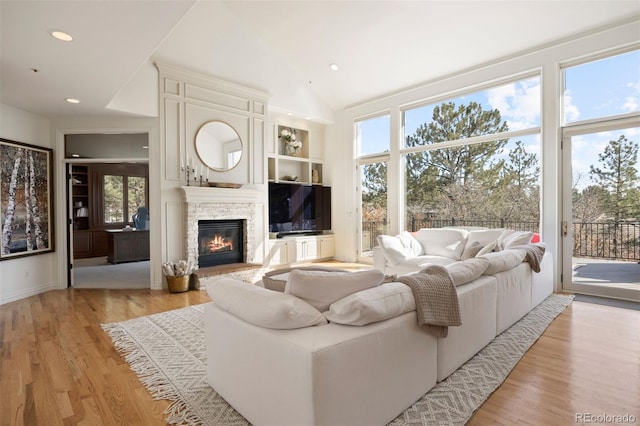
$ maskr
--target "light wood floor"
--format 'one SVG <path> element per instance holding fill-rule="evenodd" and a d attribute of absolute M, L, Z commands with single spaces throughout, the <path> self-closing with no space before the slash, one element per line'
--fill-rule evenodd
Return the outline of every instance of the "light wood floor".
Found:
<path fill-rule="evenodd" d="M 99 325 L 209 301 L 205 292 L 197 291 L 173 294 L 164 291 L 72 289 L 50 292 L 0 306 L 0 425 L 163 425 L 165 416 L 161 413 L 168 405 L 166 401 L 154 401 L 116 350 Z M 640 312 L 592 304 L 575 302 L 556 319 L 501 386 L 471 420 L 470 425 L 503 424 L 574 425 L 576 413 L 619 415 L 630 413 L 640 422 Z"/>

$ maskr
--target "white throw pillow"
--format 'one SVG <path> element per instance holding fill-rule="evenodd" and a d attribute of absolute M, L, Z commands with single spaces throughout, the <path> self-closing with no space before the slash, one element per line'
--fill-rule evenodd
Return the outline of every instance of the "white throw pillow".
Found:
<path fill-rule="evenodd" d="M 316 309 L 306 302 L 294 296 L 270 290 L 227 277 L 219 277 L 207 285 L 207 292 L 217 307 L 249 323 L 266 328 L 277 329 L 294 329 L 327 323 L 326 318 Z"/>
<path fill-rule="evenodd" d="M 398 235 L 398 237 L 403 245 L 407 250 L 409 257 L 415 257 L 421 255 L 423 250 L 421 245 L 411 233 L 407 231 L 404 231 Z"/>
<path fill-rule="evenodd" d="M 497 241 L 497 250 L 505 250 L 511 247 L 529 244 L 533 235 L 533 233 L 529 231 L 523 231 L 505 230 L 500 236 Z"/>
<path fill-rule="evenodd" d="M 496 273 L 512 269 L 522 263 L 525 257 L 526 253 L 523 249 L 510 249 L 497 252 L 488 253 L 478 257 L 488 259 L 489 264 L 483 275 L 495 275 Z"/>
<path fill-rule="evenodd" d="M 476 241 L 471 244 L 467 244 L 462 254 L 461 259 L 462 260 L 470 259 L 476 257 L 479 252 L 483 249 L 483 247 L 480 243 Z"/>
<path fill-rule="evenodd" d="M 492 228 L 494 229 L 476 230 L 470 231 L 467 238 L 467 245 L 472 244 L 477 241 L 480 245 L 485 246 L 490 243 L 495 241 L 503 234 L 504 230 L 503 228 Z"/>
<path fill-rule="evenodd" d="M 289 275 L 290 271 L 295 268 L 285 268 L 266 272 L 262 279 L 263 287 L 272 290 L 283 292 L 285 288 Z M 314 265 L 315 266 L 302 267 L 298 269 L 307 270 L 319 270 L 323 271 L 346 272 L 346 270 L 330 267 Z"/>
<path fill-rule="evenodd" d="M 468 231 L 460 229 L 435 228 L 437 229 L 420 229 L 417 233 L 415 237 L 423 248 L 423 253 L 427 255 L 441 256 L 450 258 L 456 260 L 460 260 L 466 244 Z"/>
<path fill-rule="evenodd" d="M 422 251 L 422 247 L 418 241 L 408 232 L 405 231 L 397 236 L 383 235 L 379 235 L 377 238 L 378 244 L 383 250 L 383 254 L 391 266 L 404 262 L 406 260 L 420 255 Z"/>
<path fill-rule="evenodd" d="M 356 292 L 377 286 L 383 281 L 384 275 L 382 271 L 374 269 L 343 273 L 337 272 L 313 271 L 298 270 L 294 269 L 290 273 L 285 289 L 285 293 L 293 295 L 306 301 L 321 312 L 328 310 L 330 305 L 334 302 Z"/>
<path fill-rule="evenodd" d="M 497 244 L 497 241 L 492 241 L 492 242 L 484 246 L 476 255 L 476 257 L 481 256 L 487 253 L 493 252 L 496 248 Z"/>
<path fill-rule="evenodd" d="M 389 319 L 416 310 L 415 302 L 411 288 L 401 282 L 390 282 L 365 290 L 360 291 L 339 300 L 331 304 L 328 312 L 323 313 L 330 322 L 360 326 Z"/>
<path fill-rule="evenodd" d="M 469 259 L 456 262 L 449 265 L 445 266 L 449 273 L 455 286 L 458 286 L 473 281 L 482 275 L 489 265 L 489 260 L 485 258 L 479 257 L 477 258 Z"/>

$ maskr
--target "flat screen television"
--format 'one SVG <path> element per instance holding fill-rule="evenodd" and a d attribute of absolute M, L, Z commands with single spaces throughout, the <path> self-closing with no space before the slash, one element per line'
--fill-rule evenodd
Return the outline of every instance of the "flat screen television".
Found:
<path fill-rule="evenodd" d="M 331 188 L 315 185 L 305 185 L 293 183 L 281 183 L 269 182 L 269 231 L 278 234 L 278 238 L 288 235 L 307 234 L 305 235 L 318 234 L 331 229 Z"/>

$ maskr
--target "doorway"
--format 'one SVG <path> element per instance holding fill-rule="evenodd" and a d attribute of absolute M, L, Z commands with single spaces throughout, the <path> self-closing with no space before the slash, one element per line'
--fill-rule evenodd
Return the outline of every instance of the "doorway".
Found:
<path fill-rule="evenodd" d="M 121 289 L 126 288 L 151 288 L 151 276 L 149 254 L 149 195 L 148 134 L 127 134 L 83 134 L 65 135 L 65 159 L 67 170 L 68 230 L 68 287 Z M 126 236 L 124 245 L 117 244 Z"/>
<path fill-rule="evenodd" d="M 640 300 L 640 165 L 638 158 L 640 128 L 636 119 L 619 119 L 565 128 L 563 136 L 563 211 L 562 234 L 563 238 L 562 265 L 563 289 L 582 294 L 636 301 Z"/>

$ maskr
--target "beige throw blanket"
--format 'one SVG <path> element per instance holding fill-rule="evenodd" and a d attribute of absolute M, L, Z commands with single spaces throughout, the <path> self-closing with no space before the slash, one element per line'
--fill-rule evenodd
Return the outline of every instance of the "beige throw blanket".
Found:
<path fill-rule="evenodd" d="M 529 263 L 532 270 L 537 273 L 541 271 L 541 267 L 540 264 L 542 259 L 545 252 L 545 247 L 541 245 L 537 244 L 527 244 L 518 246 L 510 247 L 510 249 L 520 249 L 525 251 L 525 261 Z"/>
<path fill-rule="evenodd" d="M 421 271 L 416 273 L 399 277 L 397 280 L 409 286 L 412 290 L 415 299 L 418 324 L 429 333 L 437 337 L 446 337 L 448 333 L 448 326 L 457 326 L 462 325 L 456 289 L 446 268 L 439 265 L 430 265 Z"/>

